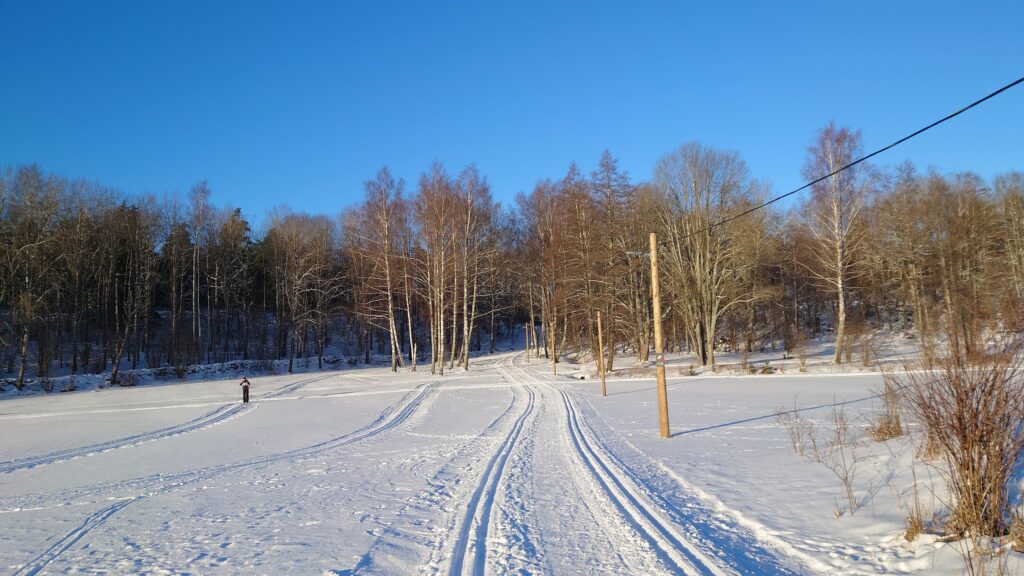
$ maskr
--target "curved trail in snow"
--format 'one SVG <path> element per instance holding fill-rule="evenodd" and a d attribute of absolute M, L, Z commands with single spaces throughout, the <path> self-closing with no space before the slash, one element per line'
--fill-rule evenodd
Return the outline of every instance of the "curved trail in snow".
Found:
<path fill-rule="evenodd" d="M 371 518 L 380 528 L 373 530 L 376 538 L 353 568 L 338 572 L 342 574 L 383 573 L 407 573 L 398 557 L 419 565 L 421 574 L 434 576 L 443 573 L 483 573 L 491 512 L 512 448 L 523 434 L 534 404 L 534 393 L 520 386 L 511 388 L 510 400 L 477 434 L 463 437 L 455 446 L 432 453 L 437 469 L 425 482 L 425 486 L 388 516 Z M 476 374 L 491 372 L 492 367 L 511 364 L 510 356 L 491 358 L 489 363 L 474 365 Z M 445 391 L 461 391 L 473 386 L 445 387 Z"/>
<path fill-rule="evenodd" d="M 156 430 L 128 436 L 104 442 L 62 450 L 42 455 L 0 462 L 0 474 L 4 474 L 45 465 L 53 464 L 108 451 L 180 435 L 206 428 L 244 414 L 256 407 L 255 403 L 245 404 L 233 402 L 219 406 L 213 410 L 188 422 Z M 253 398 L 254 400 L 275 398 L 295 391 L 311 383 L 329 378 L 332 374 L 302 380 Z"/>
<path fill-rule="evenodd" d="M 236 470 L 292 459 L 300 460 L 374 437 L 394 429 L 410 418 L 424 401 L 439 385 L 440 381 L 432 381 L 422 385 L 382 411 L 375 420 L 357 430 L 332 439 L 309 446 L 275 454 L 254 458 L 231 464 L 220 465 L 202 469 L 171 474 L 158 474 L 126 481 L 99 485 L 79 490 L 49 496 L 65 503 L 70 498 L 102 494 L 117 490 L 142 490 L 140 495 L 123 497 L 91 514 L 77 527 L 58 539 L 55 543 L 13 573 L 17 575 L 25 574 L 29 576 L 38 574 L 91 531 L 103 525 L 106 521 L 129 505 L 148 497 L 162 494 Z M 160 484 L 151 489 L 153 483 Z"/>

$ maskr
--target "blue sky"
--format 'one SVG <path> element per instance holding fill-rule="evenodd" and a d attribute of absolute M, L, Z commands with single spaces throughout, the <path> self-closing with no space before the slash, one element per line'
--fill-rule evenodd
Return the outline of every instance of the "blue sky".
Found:
<path fill-rule="evenodd" d="M 413 187 L 421 172 L 438 159 L 453 173 L 473 161 L 488 178 L 496 197 L 506 202 L 544 177 L 560 178 L 573 160 L 588 174 L 608 148 L 635 180 L 647 179 L 658 157 L 691 140 L 741 153 L 754 177 L 770 181 L 776 194 L 798 187 L 806 149 L 816 130 L 831 120 L 863 131 L 866 151 L 880 147 L 1024 75 L 1024 2 L 647 2 L 71 2 L 0 0 L 0 167 L 38 162 L 46 171 L 98 181 L 131 194 L 185 192 L 199 180 L 209 180 L 214 204 L 239 207 L 257 224 L 273 206 L 333 215 L 362 197 L 362 183 L 386 164 Z M 879 158 L 879 164 L 894 165 L 906 159 L 949 172 L 973 169 L 984 177 L 1024 167 L 1024 85 Z"/>

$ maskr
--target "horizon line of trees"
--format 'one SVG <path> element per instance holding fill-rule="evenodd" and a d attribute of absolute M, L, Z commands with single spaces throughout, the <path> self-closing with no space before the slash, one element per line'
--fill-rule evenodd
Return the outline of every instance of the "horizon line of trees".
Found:
<path fill-rule="evenodd" d="M 967 357 L 984 353 L 986 334 L 1024 328 L 1024 174 L 1014 171 L 987 182 L 974 174 L 919 173 L 909 162 L 887 171 L 858 164 L 815 185 L 806 199 L 782 211 L 771 207 L 716 225 L 766 200 L 770 186 L 752 177 L 739 154 L 690 142 L 660 158 L 649 181 L 633 183 L 607 150 L 588 176 L 572 164 L 563 178 L 542 180 L 508 207 L 494 200 L 487 180 L 473 164 L 454 175 L 435 162 L 411 188 L 384 167 L 364 185 L 364 201 L 335 218 L 278 210 L 269 215 L 265 231 L 257 235 L 238 209 L 215 208 L 206 181 L 196 184 L 185 198 L 125 198 L 103 185 L 58 177 L 32 164 L 0 173 L 0 371 L 20 389 L 28 377 L 47 378 L 56 367 L 72 374 L 109 372 L 115 384 L 121 369 L 168 367 L 181 377 L 190 365 L 241 360 L 300 359 L 322 366 L 331 343 L 369 363 L 373 352 L 389 355 L 393 371 L 428 363 L 432 372 L 470 367 L 471 353 L 523 333 L 530 353 L 558 360 L 568 353 L 590 358 L 602 352 L 610 369 L 617 354 L 630 353 L 647 362 L 652 332 L 647 234 L 658 233 L 667 349 L 692 351 L 697 364 L 714 365 L 718 350 L 751 352 L 779 346 L 794 354 L 808 336 L 830 329 L 835 335 L 834 362 L 850 361 L 857 347 L 867 350 L 872 329 L 912 331 L 930 358 L 942 341 L 949 353 Z M 862 155 L 860 133 L 831 123 L 818 132 L 808 150 L 803 175 L 811 181 Z M 596 312 L 603 315 L 605 351 L 598 351 Z"/>

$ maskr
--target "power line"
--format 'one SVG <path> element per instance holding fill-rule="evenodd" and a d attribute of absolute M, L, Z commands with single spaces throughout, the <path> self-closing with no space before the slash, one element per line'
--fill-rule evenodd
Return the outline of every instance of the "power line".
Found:
<path fill-rule="evenodd" d="M 780 200 L 795 194 L 875 156 L 891 149 L 985 102 L 1019 84 L 1024 83 L 1024 77 L 1021 77 L 974 102 L 898 140 L 888 145 L 849 163 L 828 174 L 823 176 L 796 189 L 776 197 L 756 206 L 687 235 L 687 237 L 708 231 L 768 206 Z"/>

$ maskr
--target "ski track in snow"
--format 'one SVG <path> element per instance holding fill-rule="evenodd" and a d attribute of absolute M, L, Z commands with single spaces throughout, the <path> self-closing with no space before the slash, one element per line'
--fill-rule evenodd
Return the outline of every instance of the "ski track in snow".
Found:
<path fill-rule="evenodd" d="M 509 430 L 504 440 L 490 459 L 468 503 L 467 508 L 457 534 L 449 568 L 449 576 L 460 576 L 464 574 L 483 575 L 486 571 L 488 532 L 491 522 L 491 512 L 495 502 L 501 480 L 504 475 L 509 458 L 521 435 L 525 422 L 534 411 L 536 394 L 532 387 L 524 386 L 527 396 L 524 407 Z M 514 356 L 509 356 L 508 361 L 510 366 Z M 499 367 L 499 375 L 503 371 Z"/>
<path fill-rule="evenodd" d="M 199 417 L 185 423 L 95 444 L 63 450 L 44 455 L 0 462 L 0 475 L 74 459 L 121 448 L 138 445 L 143 443 L 172 437 L 206 428 L 244 414 L 254 408 L 256 404 L 231 403 L 222 405 Z M 254 398 L 254 400 L 275 398 L 298 390 L 308 384 L 334 376 L 326 375 L 300 381 Z"/>
<path fill-rule="evenodd" d="M 373 544 L 355 567 L 335 574 L 386 573 L 389 554 L 430 555 L 419 570 L 427 574 L 557 573 L 561 570 L 679 574 L 709 576 L 756 573 L 777 576 L 801 574 L 818 565 L 778 539 L 697 492 L 688 483 L 623 440 L 612 444 L 586 420 L 595 415 L 592 405 L 585 411 L 560 385 L 566 380 L 518 365 L 519 352 L 474 365 L 499 375 L 514 395 L 509 403 L 479 434 L 464 436 L 418 494 L 407 499 L 389 519 L 369 518 L 381 527 Z M 102 505 L 13 573 L 19 576 L 40 574 L 91 533 L 130 504 L 234 471 L 286 461 L 296 464 L 343 446 L 374 438 L 400 427 L 411 427 L 448 379 L 423 383 L 380 412 L 375 420 L 352 432 L 309 446 L 232 463 L 170 474 L 161 474 L 0 501 L 0 513 L 54 507 Z M 0 472 L 14 471 L 194 431 L 245 413 L 246 405 L 225 405 L 182 425 L 99 444 L 1 464 Z M 551 510 L 535 502 L 538 465 L 548 475 L 541 480 L 564 489 L 566 499 Z M 574 564 L 575 553 L 557 560 L 568 565 L 551 566 L 567 533 L 577 532 L 572 544 L 593 547 L 583 564 Z M 264 399 L 288 394 L 328 375 L 297 382 L 258 397 Z M 447 515 L 446 527 L 435 534 L 430 516 Z M 478 457 L 480 466 L 467 465 Z"/>
<path fill-rule="evenodd" d="M 66 507 L 70 498 L 109 493 L 114 491 L 143 490 L 141 495 L 117 498 L 115 504 L 110 504 L 91 514 L 77 527 L 59 539 L 51 546 L 12 574 L 31 576 L 39 573 L 92 531 L 129 505 L 144 498 L 169 492 L 232 471 L 287 460 L 300 461 L 337 448 L 365 440 L 392 430 L 409 419 L 423 402 L 439 385 L 441 381 L 432 381 L 421 385 L 398 401 L 384 409 L 374 421 L 350 433 L 313 445 L 276 454 L 246 460 L 241 462 L 172 474 L 159 474 L 127 481 L 103 484 L 66 493 L 50 494 L 48 498 L 52 504 L 55 500 Z M 296 383 L 274 392 L 281 393 L 297 390 L 302 383 Z M 17 507 L 11 510 L 4 506 L 3 513 L 27 508 Z M 154 483 L 161 484 L 155 488 L 149 488 Z"/>
<path fill-rule="evenodd" d="M 670 572 L 691 575 L 759 574 L 785 576 L 804 573 L 788 566 L 777 558 L 774 543 L 766 543 L 727 516 L 716 512 L 693 495 L 687 495 L 673 478 L 652 479 L 647 468 L 642 476 L 615 455 L 584 421 L 583 414 L 569 394 L 556 386 L 557 379 L 543 380 L 516 365 L 522 378 L 545 383 L 557 392 L 561 399 L 571 441 L 577 455 L 589 474 L 597 480 L 605 495 L 636 533 L 647 542 Z M 664 495 L 661 491 L 668 491 L 681 500 Z"/>
<path fill-rule="evenodd" d="M 719 500 L 690 484 L 675 471 L 661 463 L 652 460 L 627 440 L 621 438 L 616 449 L 591 426 L 587 425 L 588 434 L 610 461 L 675 523 L 683 528 L 688 540 L 703 544 L 720 564 L 728 565 L 734 573 L 776 576 L 790 576 L 815 571 L 829 572 L 830 567 L 774 535 L 765 527 L 728 508 Z M 631 464 L 627 465 L 619 455 L 620 451 L 632 453 Z M 591 405 L 589 412 L 597 416 Z M 574 406 L 578 413 L 582 414 L 579 408 Z"/>
<path fill-rule="evenodd" d="M 121 510 L 139 498 L 124 498 L 89 515 L 80 525 L 60 539 L 33 559 L 14 572 L 13 576 L 25 575 L 33 576 L 39 573 L 62 554 L 94 529 Z"/>
<path fill-rule="evenodd" d="M 487 471 L 478 481 L 476 503 L 471 506 L 459 503 L 457 488 L 468 480 L 464 471 L 473 467 L 470 463 L 481 455 L 480 448 L 481 443 L 506 446 L 511 433 L 504 428 L 519 426 L 524 416 L 523 410 L 517 412 L 516 408 L 523 403 L 522 395 L 513 387 L 513 395 L 508 405 L 477 434 L 458 437 L 463 440 L 446 455 L 447 459 L 427 481 L 427 487 L 405 501 L 391 519 L 373 518 L 382 528 L 376 532 L 376 539 L 353 568 L 334 572 L 343 575 L 352 575 L 366 573 L 392 573 L 395 556 L 420 556 L 424 549 L 429 551 L 429 558 L 419 560 L 421 573 L 434 575 L 442 572 L 443 563 L 453 554 L 446 551 L 449 541 L 455 539 L 454 547 L 461 548 L 460 563 L 466 559 L 467 546 L 463 542 L 463 533 L 471 530 L 474 516 L 473 510 L 481 507 L 480 498 L 487 483 L 487 472 L 491 472 L 495 465 L 495 455 L 488 460 Z M 437 516 L 438 512 L 450 509 L 453 502 L 456 508 L 448 514 L 446 525 L 440 531 L 433 528 L 434 522 L 423 517 Z M 512 361 L 511 356 L 484 363 L 475 363 L 476 368 L 490 367 L 499 362 L 506 363 Z M 461 390 L 461 387 L 446 386 L 445 390 Z M 513 419 L 512 425 L 504 423 Z M 493 502 L 493 491 L 489 495 Z M 409 549 L 418 546 L 419 550 Z"/>

